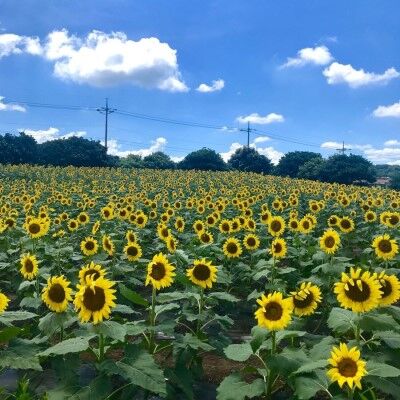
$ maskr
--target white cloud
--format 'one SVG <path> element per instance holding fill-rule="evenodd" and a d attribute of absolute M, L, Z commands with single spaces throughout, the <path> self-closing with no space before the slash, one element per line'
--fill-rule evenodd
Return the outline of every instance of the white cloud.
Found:
<path fill-rule="evenodd" d="M 66 139 L 72 137 L 82 137 L 86 135 L 86 131 L 73 131 L 63 135 L 59 135 L 60 131 L 58 128 L 50 127 L 46 130 L 19 129 L 24 132 L 28 135 L 33 137 L 39 144 L 49 141 L 60 139 Z"/>
<path fill-rule="evenodd" d="M 198 86 L 196 90 L 200 92 L 205 93 L 213 92 L 222 90 L 224 88 L 225 84 L 224 80 L 220 79 L 216 80 L 213 80 L 211 85 L 210 85 L 203 83 Z"/>
<path fill-rule="evenodd" d="M 167 140 L 163 137 L 160 137 L 155 140 L 151 141 L 151 145 L 147 148 L 136 150 L 121 150 L 121 146 L 116 139 L 112 139 L 108 141 L 108 154 L 117 156 L 122 157 L 126 157 L 131 154 L 138 155 L 145 157 L 158 151 L 163 151 L 166 144 L 167 144 Z M 104 146 L 104 142 L 100 142 L 103 144 Z"/>
<path fill-rule="evenodd" d="M 182 156 L 173 156 L 171 157 L 170 157 L 172 161 L 175 161 L 173 162 L 177 163 L 181 161 L 186 157 Z"/>
<path fill-rule="evenodd" d="M 236 142 L 231 144 L 229 150 L 226 152 L 219 153 L 225 162 L 227 162 L 230 158 L 235 152 L 235 151 L 244 146 L 241 144 Z"/>
<path fill-rule="evenodd" d="M 398 102 L 388 106 L 378 106 L 373 112 L 373 116 L 376 117 L 380 118 L 387 117 L 395 117 L 400 118 L 400 101 Z"/>
<path fill-rule="evenodd" d="M 329 50 L 326 46 L 318 46 L 313 48 L 303 48 L 297 52 L 297 57 L 293 58 L 289 57 L 286 63 L 281 66 L 281 68 L 296 67 L 304 66 L 308 64 L 321 65 L 326 65 L 330 63 L 333 59 L 333 58 Z"/>
<path fill-rule="evenodd" d="M 238 130 L 238 128 L 234 128 L 225 126 L 223 126 L 219 129 L 225 132 L 237 132 Z"/>
<path fill-rule="evenodd" d="M 254 141 L 255 144 L 265 142 L 271 140 L 269 137 L 265 136 L 262 136 L 255 138 Z"/>
<path fill-rule="evenodd" d="M 268 124 L 276 122 L 284 122 L 284 118 L 281 114 L 271 113 L 265 116 L 261 116 L 257 113 L 253 113 L 247 116 L 240 116 L 236 118 L 236 121 L 240 123 L 245 123 L 249 122 L 255 124 Z"/>
<path fill-rule="evenodd" d="M 0 111 L 10 111 L 25 112 L 26 110 L 26 108 L 20 105 L 16 104 L 6 104 L 3 102 L 4 96 L 0 96 Z"/>
<path fill-rule="evenodd" d="M 27 53 L 37 55 L 41 54 L 42 50 L 40 43 L 39 38 L 35 37 L 30 37 L 17 35 L 15 34 L 7 33 L 5 34 L 0 34 L 0 59 L 3 57 L 9 56 L 13 54 L 18 54 Z"/>
<path fill-rule="evenodd" d="M 334 150 L 342 149 L 343 145 L 343 142 L 328 141 L 323 143 L 322 143 L 320 147 L 322 148 Z M 372 145 L 368 144 L 350 144 L 346 143 L 345 142 L 344 147 L 349 150 L 357 150 L 364 151 L 364 150 L 372 148 Z"/>
<path fill-rule="evenodd" d="M 369 72 L 365 72 L 362 68 L 358 70 L 349 64 L 346 65 L 335 62 L 328 67 L 324 69 L 323 74 L 327 79 L 328 84 L 338 84 L 343 83 L 347 84 L 352 88 L 357 88 L 363 86 L 375 84 L 387 84 L 391 80 L 399 77 L 400 73 L 394 68 L 387 69 L 383 74 L 378 74 Z"/>
<path fill-rule="evenodd" d="M 398 146 L 400 147 L 400 141 L 398 140 L 389 140 L 385 142 L 384 141 L 384 145 L 389 147 L 393 147 Z"/>

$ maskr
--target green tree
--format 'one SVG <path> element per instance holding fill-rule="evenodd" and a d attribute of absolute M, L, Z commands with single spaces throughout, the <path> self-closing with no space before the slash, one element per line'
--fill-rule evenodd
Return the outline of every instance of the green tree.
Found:
<path fill-rule="evenodd" d="M 126 168 L 143 168 L 143 160 L 141 156 L 133 154 L 130 154 L 126 157 L 124 157 L 120 158 L 119 162 L 119 166 Z"/>
<path fill-rule="evenodd" d="M 241 171 L 261 173 L 268 174 L 272 172 L 273 166 L 272 162 L 265 156 L 258 153 L 254 148 L 248 147 L 241 147 L 235 151 L 235 152 L 228 161 L 228 165 L 234 169 Z"/>
<path fill-rule="evenodd" d="M 309 161 L 316 158 L 322 159 L 321 154 L 312 152 L 302 151 L 292 151 L 294 152 L 289 152 L 284 155 L 280 160 L 275 170 L 277 175 L 293 177 L 293 178 L 298 176 L 299 169 L 305 164 Z"/>
<path fill-rule="evenodd" d="M 8 133 L 0 137 L 0 163 L 7 164 L 36 163 L 38 159 L 38 149 L 37 144 L 34 138 L 25 134 L 24 132 L 21 132 L 17 135 L 13 135 Z"/>
<path fill-rule="evenodd" d="M 400 190 L 400 171 L 393 173 L 391 176 L 390 188 L 397 190 Z"/>
<path fill-rule="evenodd" d="M 227 166 L 220 155 L 213 150 L 208 148 L 204 148 L 190 153 L 178 164 L 178 168 L 183 169 L 207 170 L 211 170 L 215 171 L 220 170 L 226 170 Z"/>
<path fill-rule="evenodd" d="M 168 155 L 160 151 L 159 151 L 146 156 L 143 160 L 143 165 L 145 168 L 158 169 L 173 169 L 177 166 L 175 164 Z"/>
<path fill-rule="evenodd" d="M 326 162 L 322 157 L 320 158 L 316 157 L 311 159 L 301 166 L 300 167 L 298 171 L 297 176 L 298 178 L 314 180 L 322 180 L 322 171 Z"/>

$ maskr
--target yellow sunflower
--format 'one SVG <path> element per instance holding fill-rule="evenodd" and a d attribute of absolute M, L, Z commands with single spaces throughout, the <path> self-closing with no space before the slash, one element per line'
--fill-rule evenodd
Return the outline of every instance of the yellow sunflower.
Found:
<path fill-rule="evenodd" d="M 99 229 L 100 227 L 100 221 L 96 221 L 92 228 L 92 235 L 95 235 Z"/>
<path fill-rule="evenodd" d="M 208 287 L 211 288 L 213 284 L 217 279 L 217 268 L 212 265 L 211 261 L 208 261 L 204 258 L 200 260 L 195 260 L 192 268 L 187 269 L 187 273 L 186 274 L 191 281 L 195 284 L 205 289 Z"/>
<path fill-rule="evenodd" d="M 214 239 L 212 234 L 208 231 L 203 231 L 198 234 L 198 237 L 202 243 L 206 244 L 210 244 L 214 242 Z"/>
<path fill-rule="evenodd" d="M 142 255 L 142 251 L 141 246 L 137 243 L 133 242 L 129 242 L 124 248 L 123 250 L 127 257 L 129 261 L 135 261 L 141 257 Z"/>
<path fill-rule="evenodd" d="M 287 248 L 286 241 L 282 238 L 276 238 L 272 241 L 271 245 L 270 252 L 274 258 L 282 258 L 286 256 L 287 252 Z"/>
<path fill-rule="evenodd" d="M 391 239 L 388 234 L 383 234 L 385 235 L 377 236 L 373 241 L 372 246 L 375 250 L 376 256 L 384 260 L 390 260 L 394 258 L 398 254 L 399 248 L 395 239 Z"/>
<path fill-rule="evenodd" d="M 65 279 L 63 275 L 60 276 L 50 277 L 47 282 L 47 284 L 42 293 L 42 299 L 47 306 L 50 310 L 58 313 L 63 312 L 67 309 L 69 301 L 72 301 L 72 297 L 71 294 L 73 289 L 69 288 L 70 282 Z"/>
<path fill-rule="evenodd" d="M 47 232 L 49 227 L 47 223 L 43 219 L 39 218 L 35 218 L 33 217 L 25 224 L 25 228 L 27 232 L 30 236 L 32 238 L 38 238 L 44 236 Z"/>
<path fill-rule="evenodd" d="M 361 378 L 367 374 L 366 367 L 366 362 L 360 359 L 360 351 L 355 347 L 349 349 L 345 343 L 340 343 L 339 347 L 333 347 L 331 353 L 331 357 L 328 361 L 331 367 L 327 372 L 328 377 L 334 382 L 338 382 L 339 386 L 342 388 L 345 383 L 352 389 L 355 386 L 361 389 Z"/>
<path fill-rule="evenodd" d="M 369 223 L 373 222 L 377 220 L 377 216 L 375 212 L 371 210 L 365 212 L 364 217 L 364 221 Z"/>
<path fill-rule="evenodd" d="M 128 243 L 133 243 L 138 241 L 137 234 L 131 230 L 128 230 L 125 236 Z"/>
<path fill-rule="evenodd" d="M 10 301 L 8 297 L 2 293 L 0 291 L 0 314 L 4 312 L 8 307 L 9 301 Z"/>
<path fill-rule="evenodd" d="M 185 222 L 183 218 L 181 217 L 177 217 L 174 224 L 175 228 L 177 231 L 182 233 L 184 230 L 185 226 Z"/>
<path fill-rule="evenodd" d="M 84 285 L 86 282 L 86 278 L 90 276 L 92 280 L 96 280 L 100 277 L 105 277 L 106 273 L 106 272 L 102 267 L 101 265 L 97 264 L 96 265 L 93 261 L 88 264 L 85 265 L 79 272 L 79 280 L 81 285 Z"/>
<path fill-rule="evenodd" d="M 367 271 L 362 272 L 361 268 L 355 269 L 351 267 L 350 274 L 342 273 L 341 281 L 336 283 L 335 282 L 334 292 L 337 296 L 339 302 L 343 308 L 351 309 L 354 312 L 367 312 L 377 307 L 381 297 L 381 290 L 380 292 L 381 285 L 378 280 Z"/>
<path fill-rule="evenodd" d="M 397 302 L 400 298 L 400 282 L 398 278 L 394 275 L 388 275 L 384 272 L 379 273 L 374 275 L 381 285 L 382 296 L 379 300 L 379 306 L 388 306 Z"/>
<path fill-rule="evenodd" d="M 253 234 L 249 234 L 244 237 L 243 242 L 244 247 L 248 250 L 257 250 L 260 244 L 260 240 L 257 235 Z"/>
<path fill-rule="evenodd" d="M 340 219 L 338 225 L 341 231 L 347 233 L 348 233 L 354 230 L 355 226 L 354 221 L 349 217 L 344 217 Z"/>
<path fill-rule="evenodd" d="M 74 301 L 75 309 L 79 314 L 80 322 L 93 322 L 93 324 L 97 324 L 110 317 L 111 309 L 116 306 L 114 301 L 116 298 L 114 294 L 116 290 L 111 288 L 115 285 L 115 282 L 109 280 L 103 277 L 100 277 L 94 280 L 91 275 L 86 278 L 85 284 L 77 284 L 77 292 Z"/>
<path fill-rule="evenodd" d="M 311 232 L 314 228 L 313 224 L 312 223 L 309 218 L 305 217 L 303 217 L 299 222 L 299 224 L 298 231 L 303 234 L 307 234 Z"/>
<path fill-rule="evenodd" d="M 321 249 L 326 253 L 329 254 L 333 254 L 336 252 L 340 245 L 341 240 L 339 235 L 335 230 L 330 228 L 325 231 L 323 235 L 319 240 L 319 244 Z"/>
<path fill-rule="evenodd" d="M 68 222 L 68 227 L 69 231 L 73 232 L 74 231 L 79 227 L 79 225 L 78 221 L 74 219 L 70 219 Z"/>
<path fill-rule="evenodd" d="M 298 316 L 305 316 L 313 314 L 318 306 L 322 299 L 320 289 L 315 285 L 310 282 L 303 282 L 300 287 L 297 291 L 291 292 L 293 305 L 294 309 L 294 314 Z"/>
<path fill-rule="evenodd" d="M 81 212 L 78 216 L 77 218 L 80 224 L 84 224 L 82 225 L 89 223 L 90 219 L 89 214 L 85 212 Z"/>
<path fill-rule="evenodd" d="M 289 298 L 284 299 L 281 292 L 275 292 L 266 296 L 262 295 L 261 299 L 258 299 L 257 302 L 260 306 L 255 313 L 255 317 L 259 326 L 266 328 L 272 331 L 281 330 L 285 329 L 290 324 L 293 307 L 292 300 Z"/>
<path fill-rule="evenodd" d="M 269 218 L 268 227 L 268 232 L 273 236 L 278 236 L 282 235 L 285 229 L 285 222 L 283 218 L 279 216 L 273 216 Z"/>
<path fill-rule="evenodd" d="M 35 256 L 29 253 L 22 255 L 20 262 L 21 266 L 20 272 L 23 276 L 26 279 L 31 280 L 35 278 L 38 272 L 38 262 Z"/>
<path fill-rule="evenodd" d="M 224 219 L 220 222 L 219 227 L 219 231 L 223 234 L 229 234 L 231 230 L 231 224 L 229 220 L 225 219 Z"/>
<path fill-rule="evenodd" d="M 196 233 L 198 233 L 204 230 L 205 230 L 205 226 L 204 222 L 200 220 L 196 220 L 193 225 L 193 229 L 194 229 Z"/>
<path fill-rule="evenodd" d="M 155 255 L 148 265 L 147 270 L 147 275 L 145 285 L 152 284 L 153 288 L 159 290 L 162 288 L 169 287 L 173 282 L 173 278 L 176 274 L 174 273 L 175 267 L 171 264 L 169 262 L 166 256 L 161 253 Z"/>
<path fill-rule="evenodd" d="M 177 245 L 177 239 L 172 236 L 170 236 L 167 240 L 166 242 L 168 251 L 172 254 L 175 253 Z"/>
<path fill-rule="evenodd" d="M 226 257 L 231 258 L 235 258 L 239 257 L 242 253 L 242 248 L 240 243 L 238 239 L 231 237 L 226 240 L 223 245 L 223 251 Z"/>
<path fill-rule="evenodd" d="M 80 246 L 81 250 L 84 255 L 89 256 L 96 254 L 98 250 L 98 244 L 97 240 L 92 237 L 87 237 L 81 242 Z"/>
<path fill-rule="evenodd" d="M 111 256 L 114 254 L 115 250 L 115 246 L 112 240 L 109 235 L 104 235 L 102 239 L 102 246 L 104 250 L 105 251 Z"/>

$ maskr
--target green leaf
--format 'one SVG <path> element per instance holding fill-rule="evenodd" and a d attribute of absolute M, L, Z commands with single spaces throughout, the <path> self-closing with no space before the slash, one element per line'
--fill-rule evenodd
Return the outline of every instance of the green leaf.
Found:
<path fill-rule="evenodd" d="M 332 347 L 335 343 L 335 339 L 330 336 L 326 336 L 328 337 L 325 337 L 311 348 L 309 353 L 311 358 L 314 360 L 326 359 L 330 358 L 330 354 L 332 349 Z"/>
<path fill-rule="evenodd" d="M 206 351 L 210 351 L 214 349 L 211 345 L 202 341 L 192 334 L 186 333 L 182 340 L 182 344 L 185 346 L 188 346 L 194 349 L 201 349 Z"/>
<path fill-rule="evenodd" d="M 392 331 L 378 331 L 373 335 L 377 338 L 382 340 L 390 347 L 394 349 L 396 349 L 400 348 L 400 333 L 399 333 Z"/>
<path fill-rule="evenodd" d="M 36 354 L 37 350 L 37 346 L 33 344 L 28 344 L 20 339 L 11 341 L 7 349 L 1 351 L 0 364 L 0 368 L 6 368 L 26 370 L 29 369 L 40 371 L 43 370 L 39 362 L 39 359 Z"/>
<path fill-rule="evenodd" d="M 128 300 L 136 304 L 143 306 L 148 306 L 149 304 L 147 300 L 142 297 L 142 296 L 128 288 L 123 284 L 119 284 L 119 290 L 120 294 Z"/>
<path fill-rule="evenodd" d="M 236 361 L 243 362 L 247 360 L 253 353 L 252 347 L 251 347 L 250 343 L 244 343 L 242 344 L 232 344 L 225 348 L 224 351 L 225 355 L 230 359 Z"/>
<path fill-rule="evenodd" d="M 103 334 L 105 336 L 121 342 L 123 342 L 127 333 L 126 326 L 114 321 L 103 321 L 102 323 L 94 327 L 94 332 Z"/>
<path fill-rule="evenodd" d="M 12 326 L 4 328 L 0 332 L 0 342 L 2 343 L 7 342 L 15 337 L 20 333 L 22 329 L 17 327 Z"/>
<path fill-rule="evenodd" d="M 382 331 L 396 329 L 398 328 L 398 324 L 393 317 L 387 314 L 377 314 L 370 313 L 363 315 L 360 319 L 360 325 L 361 329 L 367 331 L 372 332 L 382 330 Z"/>
<path fill-rule="evenodd" d="M 160 303 L 165 303 L 172 302 L 184 299 L 186 299 L 191 296 L 191 293 L 187 292 L 182 292 L 174 291 L 176 292 L 162 293 L 158 294 L 157 297 L 157 302 Z"/>
<path fill-rule="evenodd" d="M 400 386 L 387 379 L 386 379 L 379 377 L 368 375 L 363 379 L 373 385 L 374 387 L 387 394 L 392 395 L 393 399 L 400 400 Z"/>
<path fill-rule="evenodd" d="M 307 400 L 313 398 L 318 391 L 322 390 L 321 384 L 316 381 L 316 379 L 307 377 L 296 377 L 294 381 L 294 390 L 296 395 L 299 400 Z"/>
<path fill-rule="evenodd" d="M 77 319 L 75 315 L 70 315 L 67 313 L 56 313 L 50 312 L 40 319 L 38 326 L 41 331 L 47 336 L 51 337 L 56 331 L 61 329 L 61 324 L 64 328 L 64 329 L 72 325 Z"/>
<path fill-rule="evenodd" d="M 257 379 L 249 384 L 243 381 L 238 374 L 232 374 L 224 379 L 221 383 L 217 389 L 217 400 L 243 400 L 247 398 L 253 398 L 261 395 L 264 391 L 264 383 L 262 379 Z"/>
<path fill-rule="evenodd" d="M 37 316 L 36 314 L 30 312 L 24 311 L 5 311 L 7 312 L 3 312 L 0 316 L 0 323 L 2 323 L 5 325 L 10 326 L 11 322 L 31 319 Z"/>
<path fill-rule="evenodd" d="M 356 315 L 351 311 L 344 309 L 334 307 L 331 311 L 327 321 L 328 327 L 338 333 L 343 334 L 354 328 L 355 324 Z"/>
<path fill-rule="evenodd" d="M 208 295 L 209 296 L 215 298 L 219 300 L 222 300 L 230 302 L 238 302 L 239 300 L 239 299 L 232 295 L 228 293 L 224 292 L 213 292 Z"/>
<path fill-rule="evenodd" d="M 128 314 L 135 314 L 136 312 L 132 310 L 129 306 L 121 304 L 117 304 L 115 308 L 112 309 L 113 313 Z"/>
<path fill-rule="evenodd" d="M 179 304 L 175 303 L 171 303 L 167 304 L 159 305 L 155 306 L 155 313 L 157 316 L 162 313 L 168 311 L 175 309 L 180 308 Z"/>
<path fill-rule="evenodd" d="M 77 393 L 72 396 L 68 396 L 68 400 L 96 400 L 106 398 L 106 395 L 112 391 L 112 384 L 107 376 L 101 375 L 91 381 L 88 386 L 84 387 Z"/>
<path fill-rule="evenodd" d="M 253 350 L 254 353 L 258 350 L 265 340 L 268 338 L 269 334 L 268 330 L 264 328 L 258 326 L 254 326 L 256 327 L 253 327 L 251 333 L 253 338 L 251 341 L 251 346 Z"/>
<path fill-rule="evenodd" d="M 43 357 L 51 355 L 62 355 L 72 353 L 78 353 L 86 350 L 89 346 L 89 341 L 93 336 L 91 337 L 80 337 L 68 339 L 61 342 L 53 346 L 38 354 L 39 356 Z"/>
<path fill-rule="evenodd" d="M 375 362 L 373 361 L 369 361 L 368 360 L 366 370 L 367 368 L 368 375 L 373 376 L 384 377 L 382 378 L 391 377 L 399 377 L 400 375 L 400 369 L 399 369 L 387 364 Z"/>
<path fill-rule="evenodd" d="M 306 335 L 307 332 L 303 331 L 296 331 L 285 330 L 281 331 L 277 331 L 276 334 L 276 342 L 278 343 L 283 340 L 288 338 L 295 337 L 301 337 L 305 335 Z"/>
<path fill-rule="evenodd" d="M 308 373 L 313 371 L 317 369 L 325 368 L 328 364 L 328 361 L 326 360 L 320 360 L 316 361 L 308 362 L 304 364 L 298 369 L 294 372 L 295 375 L 303 373 Z"/>

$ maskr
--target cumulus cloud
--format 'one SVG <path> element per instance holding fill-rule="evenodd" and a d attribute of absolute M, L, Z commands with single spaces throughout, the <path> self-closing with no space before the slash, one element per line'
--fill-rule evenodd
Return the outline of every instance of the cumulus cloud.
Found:
<path fill-rule="evenodd" d="M 0 111 L 10 111 L 25 112 L 26 110 L 26 108 L 20 105 L 16 104 L 6 104 L 3 102 L 4 96 L 0 96 Z"/>
<path fill-rule="evenodd" d="M 238 130 L 238 128 L 236 128 L 225 126 L 223 126 L 219 129 L 225 132 L 237 132 Z"/>
<path fill-rule="evenodd" d="M 249 122 L 255 124 L 270 124 L 276 122 L 281 122 L 285 121 L 283 115 L 278 114 L 274 113 L 271 113 L 265 116 L 262 116 L 257 113 L 253 113 L 247 116 L 240 116 L 236 118 L 236 121 L 240 123 L 245 123 Z"/>
<path fill-rule="evenodd" d="M 35 37 L 22 36 L 9 33 L 4 34 L 0 34 L 0 59 L 3 57 L 9 56 L 13 54 L 19 54 L 26 53 L 34 55 L 38 55 L 42 53 L 42 49 L 40 43 L 39 38 Z"/>
<path fill-rule="evenodd" d="M 270 138 L 266 136 L 262 136 L 255 138 L 254 142 L 255 144 L 265 142 L 270 140 Z"/>
<path fill-rule="evenodd" d="M 400 148 L 400 141 L 398 140 L 389 140 L 385 142 L 384 145 L 390 147 L 395 146 L 399 146 Z"/>
<path fill-rule="evenodd" d="M 328 84 L 339 84 L 343 83 L 348 85 L 352 88 L 358 88 L 358 87 L 376 84 L 387 84 L 391 80 L 399 77 L 400 73 L 394 68 L 387 69 L 384 73 L 380 74 L 364 71 L 364 69 L 355 69 L 352 65 L 348 64 L 345 65 L 335 62 L 328 67 L 324 69 L 323 74 L 327 79 Z"/>
<path fill-rule="evenodd" d="M 28 135 L 33 137 L 39 144 L 49 141 L 60 139 L 66 139 L 72 137 L 82 137 L 87 135 L 86 131 L 73 131 L 63 135 L 60 135 L 60 129 L 53 127 L 49 127 L 48 129 L 44 130 L 21 129 L 19 130 L 24 132 Z"/>
<path fill-rule="evenodd" d="M 181 161 L 186 157 L 183 156 L 173 156 L 169 157 L 172 158 L 170 159 L 176 163 L 180 162 Z"/>
<path fill-rule="evenodd" d="M 318 47 L 310 48 L 312 47 L 302 49 L 297 52 L 297 56 L 293 58 L 289 57 L 287 60 L 287 62 L 282 65 L 281 68 L 295 67 L 300 67 L 308 64 L 321 65 L 326 65 L 330 63 L 333 59 L 333 58 L 329 50 L 326 46 L 316 46 Z"/>
<path fill-rule="evenodd" d="M 144 148 L 136 150 L 130 149 L 132 150 L 122 150 L 120 145 L 117 140 L 113 139 L 108 141 L 108 154 L 117 156 L 122 157 L 126 157 L 131 154 L 138 155 L 142 157 L 145 157 L 158 151 L 163 151 L 167 142 L 166 138 L 160 137 L 155 140 L 151 141 L 151 145 L 147 148 Z M 103 144 L 104 146 L 104 142 L 100 142 Z"/>
<path fill-rule="evenodd" d="M 400 101 L 398 102 L 388 106 L 378 106 L 373 112 L 373 116 L 376 117 L 380 118 L 389 117 L 395 117 L 400 118 Z"/>
<path fill-rule="evenodd" d="M 342 149 L 343 145 L 344 144 L 339 142 L 333 141 L 328 141 L 321 144 L 321 148 L 329 149 L 334 150 Z M 364 150 L 372 148 L 372 145 L 368 144 L 346 144 L 345 142 L 344 147 L 349 150 L 357 150 L 364 151 Z"/>
<path fill-rule="evenodd" d="M 211 85 L 210 85 L 203 83 L 198 86 L 196 90 L 203 93 L 208 93 L 222 90 L 224 88 L 225 84 L 224 80 L 220 79 L 216 80 L 213 80 Z"/>

